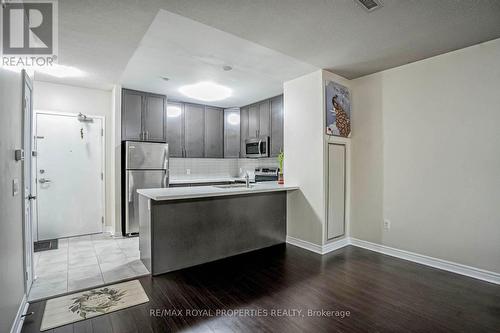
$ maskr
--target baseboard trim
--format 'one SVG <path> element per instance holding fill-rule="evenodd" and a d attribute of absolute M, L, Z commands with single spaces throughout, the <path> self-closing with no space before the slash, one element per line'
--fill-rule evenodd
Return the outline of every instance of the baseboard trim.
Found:
<path fill-rule="evenodd" d="M 15 317 L 14 321 L 11 328 L 10 333 L 17 333 L 21 332 L 24 320 L 24 319 L 23 315 L 26 314 L 29 306 L 26 295 L 24 295 Z"/>
<path fill-rule="evenodd" d="M 412 252 L 398 249 L 354 238 L 345 238 L 326 244 L 322 246 L 287 235 L 285 242 L 322 255 L 328 253 L 346 246 L 351 245 L 406 260 L 447 271 L 474 278 L 484 281 L 496 284 L 500 284 L 500 274 L 498 273 L 465 265 L 445 260 L 427 256 Z"/>
<path fill-rule="evenodd" d="M 451 272 L 467 276 L 496 284 L 500 284 L 500 274 L 493 272 L 465 265 L 445 260 L 427 256 L 412 252 L 398 249 L 354 238 L 350 238 L 350 244 L 359 247 L 376 252 L 388 255 L 432 267 Z"/>
<path fill-rule="evenodd" d="M 314 252 L 318 254 L 325 254 L 349 245 L 349 238 L 343 238 L 324 245 L 323 246 L 289 236 L 286 237 L 286 242 L 292 245 L 297 246 L 310 251 Z"/>

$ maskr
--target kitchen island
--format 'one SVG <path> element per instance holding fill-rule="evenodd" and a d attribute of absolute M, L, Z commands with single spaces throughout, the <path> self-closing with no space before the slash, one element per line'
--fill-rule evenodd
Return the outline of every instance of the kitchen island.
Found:
<path fill-rule="evenodd" d="M 285 242 L 286 234 L 286 191 L 298 190 L 296 186 L 280 185 L 275 182 L 252 183 L 248 189 L 245 184 L 210 186 L 146 189 L 139 190 L 139 239 L 141 259 L 152 274 L 156 275 L 251 251 Z"/>

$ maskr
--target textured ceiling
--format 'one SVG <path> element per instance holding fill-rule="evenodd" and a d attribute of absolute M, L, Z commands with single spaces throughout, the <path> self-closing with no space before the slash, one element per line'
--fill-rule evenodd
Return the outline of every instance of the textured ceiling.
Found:
<path fill-rule="evenodd" d="M 215 0 L 192 0 L 190 1 L 164 1 L 168 10 L 204 23 L 284 53 L 320 68 L 328 69 L 347 78 L 353 78 L 380 71 L 500 37 L 500 0 L 383 0 L 383 7 L 369 13 L 353 0 L 255 0 L 249 1 Z"/>
<path fill-rule="evenodd" d="M 37 79 L 48 80 L 95 87 L 109 87 L 114 83 L 119 83 L 128 62 L 160 9 L 170 11 L 277 51 L 318 68 L 325 68 L 348 78 L 354 78 L 500 37 L 500 0 L 383 0 L 384 7 L 368 13 L 353 0 L 154 0 L 147 1 L 130 0 L 59 0 L 60 63 L 76 66 L 88 73 L 86 78 L 59 80 L 39 75 Z"/>
<path fill-rule="evenodd" d="M 178 92 L 181 86 L 203 81 L 212 81 L 226 86 L 232 89 L 232 95 L 226 99 L 205 104 L 223 107 L 238 107 L 281 94 L 284 82 L 311 72 L 318 69 L 315 67 L 268 48 L 165 10 L 160 10 L 129 62 L 120 81 L 124 87 L 164 94 L 173 99 L 194 102 L 200 101 L 188 98 Z M 223 66 L 230 66 L 233 70 L 225 71 Z M 162 77 L 169 77 L 167 82 Z"/>

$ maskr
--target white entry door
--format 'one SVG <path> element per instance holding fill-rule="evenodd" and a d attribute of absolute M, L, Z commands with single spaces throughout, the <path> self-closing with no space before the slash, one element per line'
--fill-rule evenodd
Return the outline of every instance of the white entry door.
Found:
<path fill-rule="evenodd" d="M 38 240 L 44 240 L 103 232 L 103 205 L 103 119 L 99 117 L 91 117 L 84 120 L 76 115 L 60 114 L 37 112 L 36 121 L 37 155 L 36 161 L 37 201 L 37 209 L 38 221 L 37 228 Z"/>
<path fill-rule="evenodd" d="M 23 178 L 24 212 L 24 221 L 23 228 L 24 232 L 25 254 L 25 264 L 26 294 L 28 294 L 32 285 L 33 279 L 33 237 L 34 239 L 33 222 L 34 201 L 36 198 L 34 191 L 32 169 L 32 154 L 33 132 L 33 105 L 32 101 L 33 91 L 33 84 L 27 73 L 23 69 L 22 73 L 23 79 L 23 149 L 25 154 L 23 164 Z"/>

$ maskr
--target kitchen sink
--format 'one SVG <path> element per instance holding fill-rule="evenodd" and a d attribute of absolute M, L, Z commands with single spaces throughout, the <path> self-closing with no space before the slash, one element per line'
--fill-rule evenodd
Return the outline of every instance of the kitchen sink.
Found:
<path fill-rule="evenodd" d="M 231 184 L 219 185 L 214 186 L 214 187 L 219 188 L 225 189 L 228 188 L 245 188 L 247 187 L 246 184 L 236 183 L 235 184 Z M 252 188 L 256 185 L 250 185 L 249 189 L 250 188 Z"/>

